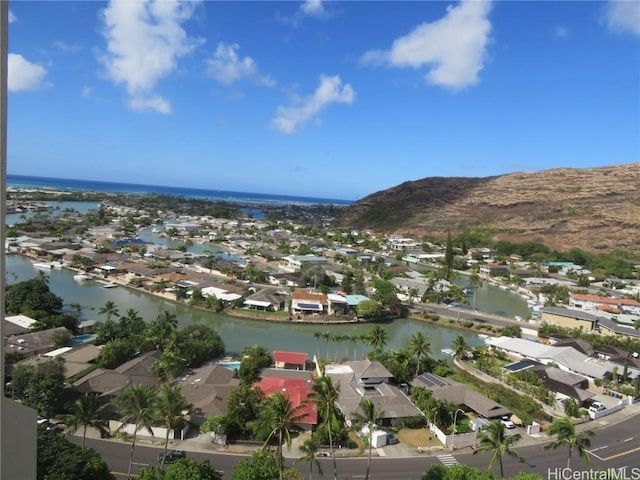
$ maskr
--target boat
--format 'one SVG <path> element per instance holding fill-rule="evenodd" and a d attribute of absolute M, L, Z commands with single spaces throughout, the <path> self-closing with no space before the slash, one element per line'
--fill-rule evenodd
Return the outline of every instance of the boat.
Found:
<path fill-rule="evenodd" d="M 442 353 L 449 356 L 454 356 L 455 353 L 453 349 L 447 348 L 443 348 L 445 349 L 441 349 L 441 353 Z"/>
<path fill-rule="evenodd" d="M 43 269 L 50 270 L 55 268 L 55 263 L 51 262 L 35 262 L 33 263 L 34 267 Z"/>
<path fill-rule="evenodd" d="M 83 282 L 91 278 L 90 276 L 84 273 L 78 273 L 73 276 L 74 280 L 79 282 Z"/>

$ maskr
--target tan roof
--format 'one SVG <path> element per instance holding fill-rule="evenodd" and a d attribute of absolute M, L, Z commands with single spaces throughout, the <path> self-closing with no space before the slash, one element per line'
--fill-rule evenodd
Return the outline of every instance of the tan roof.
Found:
<path fill-rule="evenodd" d="M 63 359 L 68 363 L 87 363 L 92 361 L 96 359 L 99 355 L 102 349 L 92 344 L 87 344 L 80 347 L 74 349 L 70 351 L 63 355 Z"/>
<path fill-rule="evenodd" d="M 320 294 L 312 293 L 300 290 L 297 290 L 291 293 L 291 298 L 298 300 L 305 300 L 316 301 L 322 303 L 326 303 L 328 297 L 324 294 Z"/>

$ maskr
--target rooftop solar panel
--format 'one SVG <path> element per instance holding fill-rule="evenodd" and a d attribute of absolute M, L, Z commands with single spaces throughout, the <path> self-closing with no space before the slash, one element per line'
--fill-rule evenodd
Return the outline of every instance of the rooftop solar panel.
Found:
<path fill-rule="evenodd" d="M 423 373 L 417 377 L 421 382 L 430 387 L 443 387 L 447 386 L 447 383 L 438 377 L 432 374 L 428 373 Z"/>
<path fill-rule="evenodd" d="M 298 307 L 302 309 L 315 310 L 321 310 L 322 308 L 320 305 L 316 304 L 302 303 L 298 303 Z"/>

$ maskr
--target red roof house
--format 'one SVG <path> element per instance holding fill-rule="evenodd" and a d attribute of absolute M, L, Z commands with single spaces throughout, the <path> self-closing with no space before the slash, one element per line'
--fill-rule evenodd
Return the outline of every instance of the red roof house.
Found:
<path fill-rule="evenodd" d="M 314 402 L 306 402 L 308 395 L 312 390 L 311 386 L 312 378 L 310 373 L 308 380 L 296 378 L 263 377 L 253 385 L 258 388 L 264 393 L 265 397 L 275 393 L 280 392 L 289 400 L 294 408 L 297 408 L 297 413 L 305 415 L 295 424 L 306 430 L 310 430 L 318 422 L 317 408 Z"/>
<path fill-rule="evenodd" d="M 307 353 L 301 352 L 278 351 L 274 351 L 273 354 L 275 365 L 276 368 L 293 369 L 304 370 L 306 365 Z"/>

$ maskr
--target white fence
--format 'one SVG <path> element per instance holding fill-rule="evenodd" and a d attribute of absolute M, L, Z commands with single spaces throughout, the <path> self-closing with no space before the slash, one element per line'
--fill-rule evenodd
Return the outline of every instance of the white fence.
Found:
<path fill-rule="evenodd" d="M 151 427 L 152 434 L 146 427 L 138 428 L 137 436 L 153 437 L 156 438 L 164 439 L 168 430 L 163 427 Z M 130 436 L 133 436 L 135 429 L 135 424 L 125 424 L 121 428 L 122 422 L 111 420 L 109 422 L 109 428 L 111 432 L 115 432 L 120 428 L 119 432 L 125 433 Z M 175 431 L 173 430 L 169 430 L 169 439 L 183 439 L 189 428 L 188 422 L 183 429 Z"/>
<path fill-rule="evenodd" d="M 614 413 L 623 409 L 624 407 L 624 402 L 620 400 L 617 405 L 605 409 L 601 411 L 593 411 L 589 410 L 589 415 L 592 420 L 595 420 L 606 416 Z"/>
<path fill-rule="evenodd" d="M 475 431 L 462 434 L 453 434 L 447 435 L 443 432 L 434 424 L 430 423 L 429 427 L 432 433 L 434 433 L 441 443 L 447 448 L 455 449 L 456 448 L 462 448 L 471 446 L 475 446 L 477 433 Z"/>

